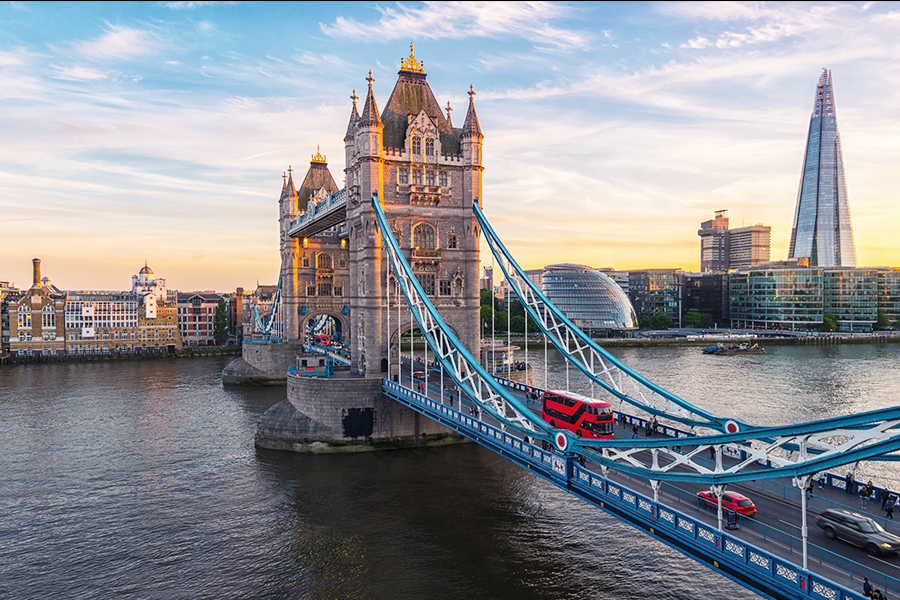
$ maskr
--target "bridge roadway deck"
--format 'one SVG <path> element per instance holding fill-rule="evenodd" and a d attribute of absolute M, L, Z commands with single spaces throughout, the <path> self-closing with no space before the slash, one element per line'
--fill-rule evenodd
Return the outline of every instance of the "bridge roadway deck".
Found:
<path fill-rule="evenodd" d="M 893 597 L 900 596 L 900 557 L 872 557 L 864 550 L 837 540 L 829 540 L 815 523 L 815 515 L 829 507 L 844 508 L 863 513 L 875 519 L 893 533 L 900 535 L 900 522 L 885 520 L 880 511 L 880 501 L 868 501 L 868 510 L 861 510 L 860 498 L 835 487 L 820 489 L 817 484 L 808 503 L 808 569 L 851 590 L 861 590 L 863 576 L 868 577 L 878 589 L 885 590 Z M 793 487 L 789 478 L 771 479 L 729 485 L 728 489 L 751 497 L 759 510 L 753 519 L 739 517 L 739 530 L 728 532 L 768 552 L 802 566 L 800 491 Z M 663 483 L 659 497 L 661 502 L 715 528 L 717 524 L 716 508 L 701 505 L 696 496 L 697 492 L 708 487 L 701 485 L 677 482 L 673 484 Z M 647 480 L 628 476 L 611 469 L 608 478 L 650 498 L 654 493 Z M 445 396 L 442 400 L 438 391 L 439 381 L 429 378 L 429 397 L 447 404 L 451 401 Z M 510 390 L 536 413 L 540 414 L 539 404 L 530 400 L 520 391 Z M 630 424 L 626 430 L 617 419 L 616 438 L 627 439 L 633 436 Z M 599 473 L 599 465 L 587 459 L 585 467 Z M 447 377 L 444 382 L 446 391 L 455 389 Z M 495 426 L 499 424 L 487 416 L 483 422 Z M 463 404 L 471 409 L 474 405 L 464 397 Z M 459 410 L 457 393 L 452 404 Z M 686 444 L 682 447 L 687 451 L 695 447 Z M 408 369 L 403 378 L 409 383 Z M 417 379 L 417 392 L 423 382 Z M 726 462 L 734 463 L 734 459 L 724 458 Z"/>

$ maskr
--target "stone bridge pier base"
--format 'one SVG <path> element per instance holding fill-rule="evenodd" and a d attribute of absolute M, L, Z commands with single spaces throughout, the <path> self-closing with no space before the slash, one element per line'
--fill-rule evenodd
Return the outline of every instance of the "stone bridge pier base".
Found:
<path fill-rule="evenodd" d="M 404 406 L 384 396 L 381 391 L 382 378 L 305 378 L 290 376 L 287 383 L 287 399 L 273 406 L 260 417 L 255 434 L 255 444 L 262 448 L 311 453 L 330 453 L 353 452 L 449 444 L 465 441 L 464 437 Z"/>
<path fill-rule="evenodd" d="M 227 364 L 223 370 L 222 378 L 224 384 L 265 385 L 283 385 L 287 378 L 287 369 L 294 364 L 296 356 L 303 352 L 301 343 L 285 343 L 273 344 L 245 342 L 242 346 L 242 356 L 234 359 Z"/>

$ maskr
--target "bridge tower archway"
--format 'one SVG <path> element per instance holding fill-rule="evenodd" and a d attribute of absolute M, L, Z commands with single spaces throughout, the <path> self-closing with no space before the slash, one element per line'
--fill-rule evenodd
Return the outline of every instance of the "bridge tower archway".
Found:
<path fill-rule="evenodd" d="M 301 331 L 304 336 L 304 341 L 309 342 L 313 341 L 313 336 L 318 335 L 327 335 L 330 341 L 335 342 L 347 343 L 346 336 L 347 326 L 343 319 L 342 315 L 330 312 L 315 312 L 305 315 Z"/>

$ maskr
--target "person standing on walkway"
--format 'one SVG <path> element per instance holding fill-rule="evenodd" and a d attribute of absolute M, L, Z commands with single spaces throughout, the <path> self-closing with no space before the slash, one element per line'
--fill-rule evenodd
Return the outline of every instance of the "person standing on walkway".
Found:
<path fill-rule="evenodd" d="M 859 489 L 859 494 L 861 501 L 861 507 L 864 511 L 867 507 L 867 503 L 870 493 L 868 485 L 864 485 Z"/>
<path fill-rule="evenodd" d="M 873 589 L 867 577 L 864 577 L 863 590 L 863 594 L 868 598 L 870 598 L 873 592 Z"/>
<path fill-rule="evenodd" d="M 893 520 L 893 511 L 895 504 L 895 496 L 891 495 L 888 499 L 885 505 L 886 517 Z"/>
<path fill-rule="evenodd" d="M 890 493 L 887 488 L 883 488 L 880 494 L 881 506 L 881 511 L 885 510 L 885 505 L 887 501 L 890 496 Z"/>
<path fill-rule="evenodd" d="M 850 495 L 853 491 L 853 475 L 852 471 L 848 471 L 845 480 L 845 493 Z"/>

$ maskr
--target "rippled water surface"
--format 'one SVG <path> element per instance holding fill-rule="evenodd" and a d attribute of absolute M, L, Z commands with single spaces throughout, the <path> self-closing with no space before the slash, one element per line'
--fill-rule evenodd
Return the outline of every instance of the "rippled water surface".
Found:
<path fill-rule="evenodd" d="M 225 360 L 210 358 L 0 367 L 0 598 L 323 598 L 453 598 L 516 599 L 757 597 L 730 581 L 475 445 L 342 456 L 311 456 L 256 450 L 251 439 L 257 417 L 285 396 L 283 388 L 223 388 L 219 377 Z M 900 385 L 899 346 L 842 346 L 822 348 L 774 348 L 754 357 L 705 357 L 695 348 L 625 349 L 614 352 L 657 382 L 711 410 L 762 423 L 794 422 L 893 405 Z M 553 353 L 547 359 L 553 387 L 565 384 L 565 369 Z M 543 356 L 530 351 L 539 384 L 543 384 Z M 571 373 L 571 385 L 589 389 Z"/>

